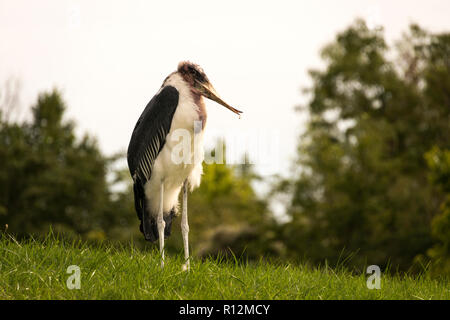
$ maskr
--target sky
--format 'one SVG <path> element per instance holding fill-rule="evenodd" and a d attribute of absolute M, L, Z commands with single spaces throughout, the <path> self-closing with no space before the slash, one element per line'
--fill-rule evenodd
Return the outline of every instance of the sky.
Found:
<path fill-rule="evenodd" d="M 261 146 L 256 160 L 256 171 L 267 177 L 273 174 L 289 175 L 289 169 L 295 157 L 298 138 L 304 128 L 305 118 L 294 111 L 294 107 L 307 101 L 300 89 L 311 85 L 307 70 L 322 67 L 319 50 L 359 17 L 366 19 L 369 27 L 383 26 L 388 43 L 393 43 L 413 22 L 432 32 L 450 31 L 450 1 L 436 0 L 416 1 L 261 1 L 142 1 L 10 0 L 0 0 L 0 89 L 9 78 L 20 81 L 20 107 L 25 110 L 35 103 L 38 93 L 56 88 L 60 89 L 68 107 L 67 118 L 75 120 L 78 134 L 89 133 L 97 137 L 101 149 L 107 154 L 126 150 L 134 126 L 144 107 L 158 90 L 166 76 L 176 69 L 179 61 L 190 60 L 202 66 L 215 88 L 228 103 L 244 111 L 242 119 L 215 103 L 208 101 L 207 145 L 212 145 L 217 137 L 228 136 L 248 147 Z"/>

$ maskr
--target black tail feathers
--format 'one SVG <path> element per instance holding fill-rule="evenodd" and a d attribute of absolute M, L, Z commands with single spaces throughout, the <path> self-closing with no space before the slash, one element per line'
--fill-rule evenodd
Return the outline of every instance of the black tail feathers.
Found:
<path fill-rule="evenodd" d="M 146 209 L 146 202 L 144 190 L 143 186 L 139 178 L 136 178 L 134 185 L 134 191 L 135 207 L 138 217 L 141 221 L 140 226 L 140 231 L 144 234 L 145 240 L 153 242 L 157 240 L 159 237 L 157 226 L 156 219 L 150 215 Z M 173 208 L 168 214 L 164 214 L 165 227 L 164 234 L 165 238 L 169 237 L 171 233 L 172 220 L 174 219 L 175 215 L 175 208 Z"/>
<path fill-rule="evenodd" d="M 159 235 L 157 225 L 156 218 L 149 216 L 146 211 L 142 220 L 141 219 L 140 231 L 144 234 L 145 240 L 153 242 L 159 239 Z M 166 215 L 164 215 L 165 226 L 164 233 L 164 237 L 165 239 L 169 237 L 171 233 L 172 222 L 175 216 L 175 210 L 173 209 Z"/>

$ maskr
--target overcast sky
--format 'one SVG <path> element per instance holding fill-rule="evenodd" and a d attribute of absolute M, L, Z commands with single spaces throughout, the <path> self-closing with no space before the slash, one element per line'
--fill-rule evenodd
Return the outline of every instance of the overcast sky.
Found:
<path fill-rule="evenodd" d="M 302 126 L 302 119 L 292 109 L 304 100 L 299 89 L 310 84 L 306 70 L 320 66 L 319 50 L 358 17 L 366 18 L 370 26 L 383 25 L 388 42 L 397 39 L 412 21 L 431 31 L 450 31 L 450 1 L 440 0 L 414 1 L 280 1 L 128 1 L 61 1 L 0 0 L 0 86 L 11 76 L 21 81 L 21 106 L 26 108 L 35 101 L 38 93 L 55 87 L 61 89 L 68 106 L 68 117 L 76 121 L 79 133 L 88 132 L 96 136 L 103 151 L 109 154 L 126 149 L 135 123 L 146 104 L 158 90 L 164 78 L 177 67 L 179 60 L 190 60 L 201 65 L 224 100 L 245 112 L 240 120 L 231 112 L 212 102 L 207 102 L 209 142 L 216 136 L 230 132 L 246 137 L 257 132 L 278 135 L 279 161 L 276 165 L 258 165 L 261 174 L 286 173 L 295 154 L 297 138 Z"/>

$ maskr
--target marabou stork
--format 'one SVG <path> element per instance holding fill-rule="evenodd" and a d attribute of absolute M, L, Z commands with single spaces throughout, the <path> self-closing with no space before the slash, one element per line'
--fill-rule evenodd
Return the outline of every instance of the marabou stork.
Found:
<path fill-rule="evenodd" d="M 199 186 L 202 172 L 203 150 L 203 137 L 207 115 L 203 97 L 213 100 L 239 115 L 242 112 L 230 106 L 221 99 L 203 71 L 199 66 L 190 62 L 180 62 L 177 71 L 173 72 L 164 80 L 160 89 L 147 105 L 136 124 L 129 145 L 127 155 L 128 165 L 134 184 L 134 192 L 135 208 L 140 222 L 140 229 L 146 240 L 154 242 L 159 239 L 161 258 L 161 266 L 164 267 L 164 241 L 171 233 L 172 220 L 177 214 L 179 193 L 183 187 L 183 207 L 181 221 L 181 226 L 185 258 L 183 270 L 189 270 L 190 266 L 189 259 L 188 234 L 189 230 L 187 214 L 187 198 L 188 186 L 192 190 Z M 193 145 L 195 140 L 197 145 L 195 150 L 201 155 L 183 154 L 183 161 L 174 161 L 173 153 L 179 151 L 176 147 L 179 142 L 179 134 L 173 134 L 180 130 L 184 133 L 189 133 L 189 145 Z"/>

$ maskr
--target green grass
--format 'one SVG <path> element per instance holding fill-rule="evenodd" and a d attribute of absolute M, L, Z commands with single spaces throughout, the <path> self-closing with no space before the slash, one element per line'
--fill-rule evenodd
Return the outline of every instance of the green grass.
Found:
<path fill-rule="evenodd" d="M 342 269 L 316 268 L 279 263 L 260 262 L 254 263 L 221 262 L 216 259 L 208 259 L 204 261 L 192 259 L 190 272 L 181 272 L 182 257 L 170 255 L 166 256 L 166 267 L 161 270 L 158 251 L 140 251 L 132 245 L 118 247 L 110 244 L 98 245 L 89 245 L 79 242 L 66 242 L 51 236 L 43 241 L 28 240 L 19 243 L 10 237 L 3 235 L 0 239 L 0 299 L 450 299 L 450 279 L 433 280 L 424 275 L 414 277 L 408 276 L 381 276 L 381 290 L 369 290 L 366 286 L 366 275 L 354 275 Z M 81 270 L 81 289 L 67 289 L 66 282 L 70 275 L 66 272 L 69 265 L 78 265 Z"/>

